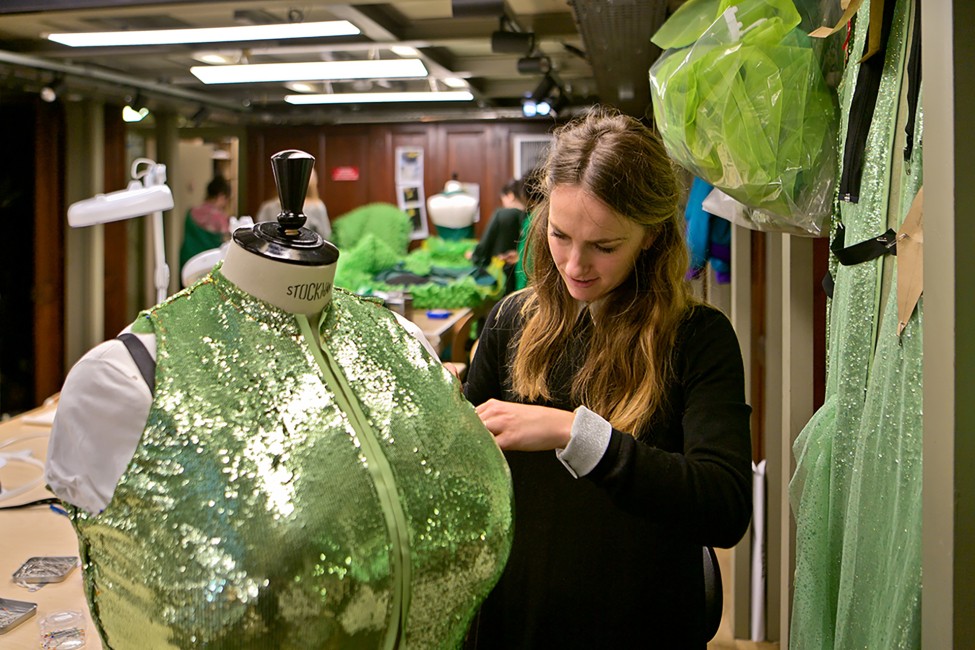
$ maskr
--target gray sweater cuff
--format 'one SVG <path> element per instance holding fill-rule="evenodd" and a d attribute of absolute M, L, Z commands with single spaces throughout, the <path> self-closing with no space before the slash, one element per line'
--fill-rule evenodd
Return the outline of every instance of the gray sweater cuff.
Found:
<path fill-rule="evenodd" d="M 612 427 L 610 423 L 584 406 L 580 406 L 576 409 L 570 436 L 570 440 L 565 449 L 555 449 L 557 457 L 573 476 L 577 478 L 584 476 L 593 470 L 602 458 L 610 442 Z"/>

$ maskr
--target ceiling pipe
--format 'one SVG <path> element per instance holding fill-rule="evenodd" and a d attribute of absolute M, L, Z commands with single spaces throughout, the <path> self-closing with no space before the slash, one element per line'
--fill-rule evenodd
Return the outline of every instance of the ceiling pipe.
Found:
<path fill-rule="evenodd" d="M 250 109 L 237 103 L 212 98 L 203 93 L 171 87 L 171 86 L 142 79 L 104 71 L 90 66 L 54 62 L 38 58 L 0 50 L 0 62 L 36 69 L 46 70 L 72 76 L 124 86 L 146 91 L 150 93 L 207 105 L 237 112 L 246 112 Z"/>

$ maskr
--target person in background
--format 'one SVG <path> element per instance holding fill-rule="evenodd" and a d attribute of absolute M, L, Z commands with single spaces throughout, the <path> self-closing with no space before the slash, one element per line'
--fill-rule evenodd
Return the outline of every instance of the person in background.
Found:
<path fill-rule="evenodd" d="M 205 202 L 188 210 L 184 223 L 184 235 L 179 258 L 181 269 L 190 258 L 201 252 L 219 247 L 229 234 L 229 216 L 226 211 L 229 204 L 231 189 L 229 182 L 221 176 L 217 175 L 207 184 Z"/>
<path fill-rule="evenodd" d="M 331 226 L 326 207 L 320 196 L 318 188 L 318 177 L 316 171 L 312 169 L 305 201 L 302 210 L 306 218 L 304 226 L 316 232 L 324 239 L 328 240 L 331 236 Z M 271 221 L 276 221 L 281 210 L 279 198 L 276 196 L 262 203 L 257 213 L 256 222 Z"/>
<path fill-rule="evenodd" d="M 703 546 L 733 547 L 747 530 L 751 514 L 751 443 L 740 347 L 729 320 L 718 310 L 694 301 L 684 280 L 688 260 L 675 171 L 658 137 L 638 120 L 599 106 L 558 130 L 540 178 L 541 203 L 534 212 L 529 233 L 528 288 L 503 298 L 489 313 L 463 390 L 504 452 L 512 474 L 517 516 L 513 549 L 501 579 L 483 606 L 468 636 L 469 648 L 705 648 L 707 644 Z"/>
<path fill-rule="evenodd" d="M 527 276 L 525 272 L 526 260 L 528 256 L 526 245 L 533 215 L 538 205 L 544 198 L 540 190 L 540 179 L 541 167 L 536 167 L 529 171 L 523 178 L 523 190 L 525 201 L 526 216 L 523 221 L 522 230 L 518 240 L 512 275 L 513 287 L 516 291 L 525 288 L 527 284 Z"/>
<path fill-rule="evenodd" d="M 502 206 L 494 211 L 484 233 L 471 254 L 471 260 L 474 265 L 482 268 L 487 266 L 494 256 L 501 257 L 505 262 L 506 294 L 514 290 L 513 270 L 518 258 L 518 244 L 526 217 L 524 183 L 519 178 L 506 183 L 502 189 L 500 198 Z"/>

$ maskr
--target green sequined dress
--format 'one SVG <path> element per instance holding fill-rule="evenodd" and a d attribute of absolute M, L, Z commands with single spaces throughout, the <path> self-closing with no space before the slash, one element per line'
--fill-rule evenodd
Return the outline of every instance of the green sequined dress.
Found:
<path fill-rule="evenodd" d="M 107 508 L 97 516 L 74 511 L 90 608 L 107 648 L 446 648 L 459 646 L 478 606 L 499 577 L 511 544 L 512 500 L 510 476 L 502 455 L 452 377 L 383 307 L 337 289 L 319 324 L 287 314 L 244 293 L 216 272 L 144 314 L 158 340 L 156 392 L 141 441 Z M 313 326 L 320 328 L 321 344 L 314 344 Z"/>

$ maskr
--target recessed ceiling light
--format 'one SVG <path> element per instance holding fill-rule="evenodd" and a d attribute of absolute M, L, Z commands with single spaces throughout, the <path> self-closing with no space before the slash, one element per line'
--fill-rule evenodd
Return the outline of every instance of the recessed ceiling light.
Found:
<path fill-rule="evenodd" d="M 161 30 L 140 30 L 104 32 L 53 33 L 47 35 L 47 39 L 73 47 L 93 47 L 228 42 L 340 36 L 360 34 L 360 30 L 347 20 L 332 21 L 209 28 L 196 28 Z"/>
<path fill-rule="evenodd" d="M 189 71 L 205 84 L 334 80 L 405 78 L 425 77 L 428 71 L 419 59 L 336 61 L 216 66 L 193 66 Z"/>
<path fill-rule="evenodd" d="M 232 57 L 227 55 L 213 52 L 200 52 L 193 54 L 193 58 L 199 62 L 214 65 L 222 65 L 231 64 L 237 62 L 237 58 Z"/>
<path fill-rule="evenodd" d="M 394 45 L 390 47 L 390 51 L 398 56 L 406 58 L 411 57 L 415 57 L 419 54 L 415 48 L 407 46 Z"/>
<path fill-rule="evenodd" d="M 456 77 L 447 77 L 442 79 L 443 83 L 449 87 L 454 88 L 466 88 L 468 84 L 467 84 L 466 80 Z"/>
<path fill-rule="evenodd" d="M 284 86 L 295 93 L 311 93 L 316 91 L 318 89 L 313 84 L 305 82 L 288 82 Z"/>
<path fill-rule="evenodd" d="M 473 99 L 472 93 L 465 91 L 446 91 L 442 92 L 386 92 L 364 93 L 344 93 L 305 95 L 286 95 L 285 101 L 294 105 L 317 104 L 365 103 L 408 102 L 455 101 L 469 101 Z"/>

